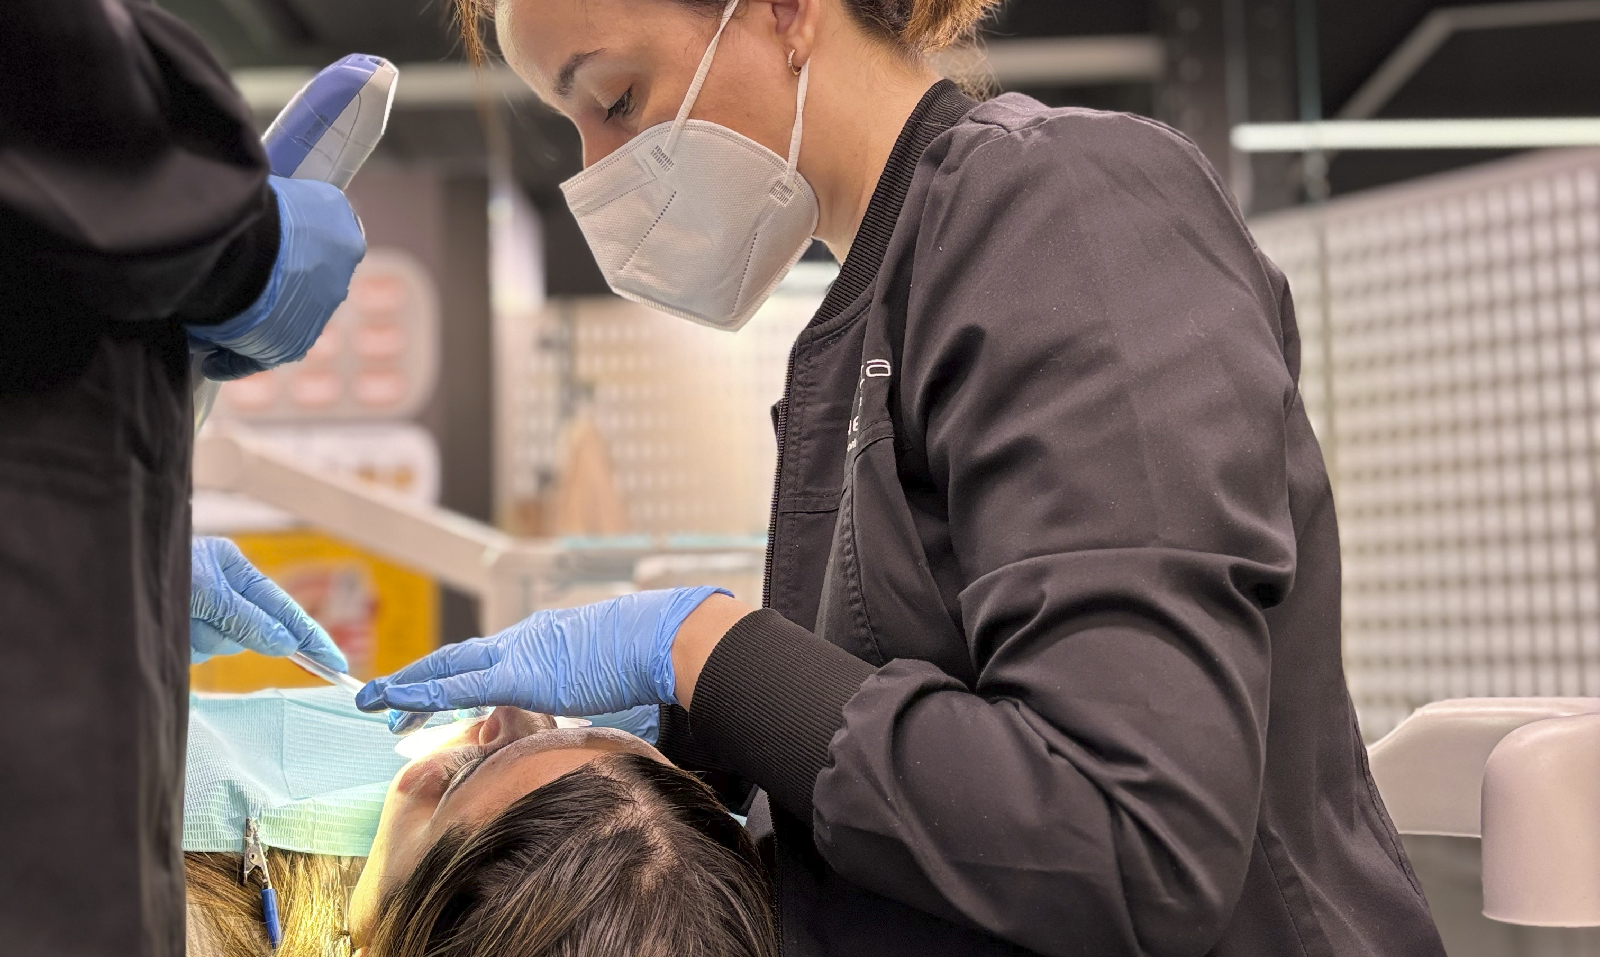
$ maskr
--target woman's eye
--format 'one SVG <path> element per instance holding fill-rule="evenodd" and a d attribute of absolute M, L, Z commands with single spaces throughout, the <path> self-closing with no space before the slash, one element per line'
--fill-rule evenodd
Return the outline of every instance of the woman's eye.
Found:
<path fill-rule="evenodd" d="M 606 118 L 608 122 L 620 115 L 625 115 L 633 109 L 633 92 L 631 86 L 607 109 Z"/>

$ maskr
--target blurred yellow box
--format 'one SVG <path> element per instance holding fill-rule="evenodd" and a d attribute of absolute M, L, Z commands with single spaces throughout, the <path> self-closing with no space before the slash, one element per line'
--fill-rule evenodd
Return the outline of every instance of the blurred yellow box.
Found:
<path fill-rule="evenodd" d="M 388 674 L 434 649 L 438 642 L 438 589 L 433 579 L 312 530 L 236 534 L 229 536 L 257 569 L 281 586 L 331 634 L 349 660 L 351 674 L 363 679 Z M 246 652 L 213 658 L 191 668 L 191 687 L 198 691 L 242 692 L 271 687 L 317 686 L 322 682 L 287 661 Z"/>

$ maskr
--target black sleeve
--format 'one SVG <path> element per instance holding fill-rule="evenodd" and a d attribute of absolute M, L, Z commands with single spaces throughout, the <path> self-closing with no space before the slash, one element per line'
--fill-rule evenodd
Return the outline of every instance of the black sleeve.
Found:
<path fill-rule="evenodd" d="M 762 609 L 745 616 L 728 631 L 704 665 L 696 686 L 691 721 L 697 748 L 766 790 L 776 803 L 807 820 L 811 818 L 812 794 L 819 770 L 829 761 L 829 741 L 842 724 L 843 708 L 874 670 L 872 666 L 793 624 L 772 609 Z"/>
<path fill-rule="evenodd" d="M 248 110 L 220 66 L 187 27 L 146 0 L 7 0 L 0 8 L 0 178 L 0 342 L 45 323 L 168 320 L 219 321 L 247 307 L 264 287 L 279 246 L 276 206 L 266 181 L 267 164 Z"/>
<path fill-rule="evenodd" d="M 1197 954 L 1213 947 L 1240 896 L 1255 837 L 1267 728 L 1270 650 L 1264 611 L 1291 586 L 1296 551 L 1286 483 L 1285 411 L 1296 389 L 1283 356 L 1278 307 L 1264 266 L 1230 200 L 1193 145 L 1153 122 L 1075 112 L 1003 131 L 947 160 L 911 215 L 921 216 L 899 389 L 906 431 L 921 448 L 947 508 L 951 539 L 966 585 L 958 601 L 978 680 L 971 688 L 923 661 L 895 660 L 878 670 L 835 660 L 814 636 L 782 620 L 745 620 L 715 650 L 696 688 L 694 725 L 786 807 L 812 820 L 817 847 L 832 867 L 859 886 L 1045 954 Z M 794 686 L 821 687 L 800 712 L 780 712 Z"/>
<path fill-rule="evenodd" d="M 704 744 L 694 737 L 688 712 L 679 705 L 661 705 L 660 710 L 658 737 L 656 744 L 659 751 L 677 766 L 697 773 L 710 771 L 729 772 L 734 770 L 733 766 Z"/>

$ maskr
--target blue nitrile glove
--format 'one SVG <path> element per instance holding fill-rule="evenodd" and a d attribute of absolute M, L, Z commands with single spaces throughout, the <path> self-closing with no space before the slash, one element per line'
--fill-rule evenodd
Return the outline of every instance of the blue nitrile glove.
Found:
<path fill-rule="evenodd" d="M 231 540 L 198 536 L 192 540 L 191 633 L 191 663 L 199 663 L 215 655 L 232 654 L 247 649 L 266 655 L 285 656 L 298 650 L 321 663 L 342 672 L 348 671 L 348 663 L 327 632 L 303 611 L 289 595 L 251 566 Z"/>
<path fill-rule="evenodd" d="M 201 369 L 206 377 L 218 381 L 235 379 L 301 359 L 313 345 L 336 308 L 345 300 L 354 269 L 366 253 L 366 244 L 360 225 L 343 192 L 327 183 L 270 176 L 280 215 L 280 247 L 269 281 L 256 301 L 245 311 L 217 325 L 188 325 L 193 350 L 209 353 Z"/>
<path fill-rule="evenodd" d="M 660 706 L 655 704 L 637 706 L 625 711 L 587 717 L 593 726 L 613 728 L 625 731 L 638 737 L 653 745 L 658 744 L 660 728 Z"/>
<path fill-rule="evenodd" d="M 710 595 L 727 591 L 709 586 L 641 592 L 578 608 L 541 611 L 498 634 L 446 646 L 388 677 L 371 681 L 356 696 L 356 705 L 366 712 L 392 708 L 416 713 L 502 704 L 554 715 L 585 716 L 624 711 L 640 705 L 676 703 L 671 648 L 681 623 Z"/>

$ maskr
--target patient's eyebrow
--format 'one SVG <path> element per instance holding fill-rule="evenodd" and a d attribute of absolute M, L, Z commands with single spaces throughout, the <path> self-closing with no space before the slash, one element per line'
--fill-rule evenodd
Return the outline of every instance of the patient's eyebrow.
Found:
<path fill-rule="evenodd" d="M 587 62 L 601 53 L 603 48 L 591 51 L 572 55 L 566 62 L 558 73 L 554 88 L 556 94 L 563 99 L 569 98 L 572 94 L 576 72 Z"/>

